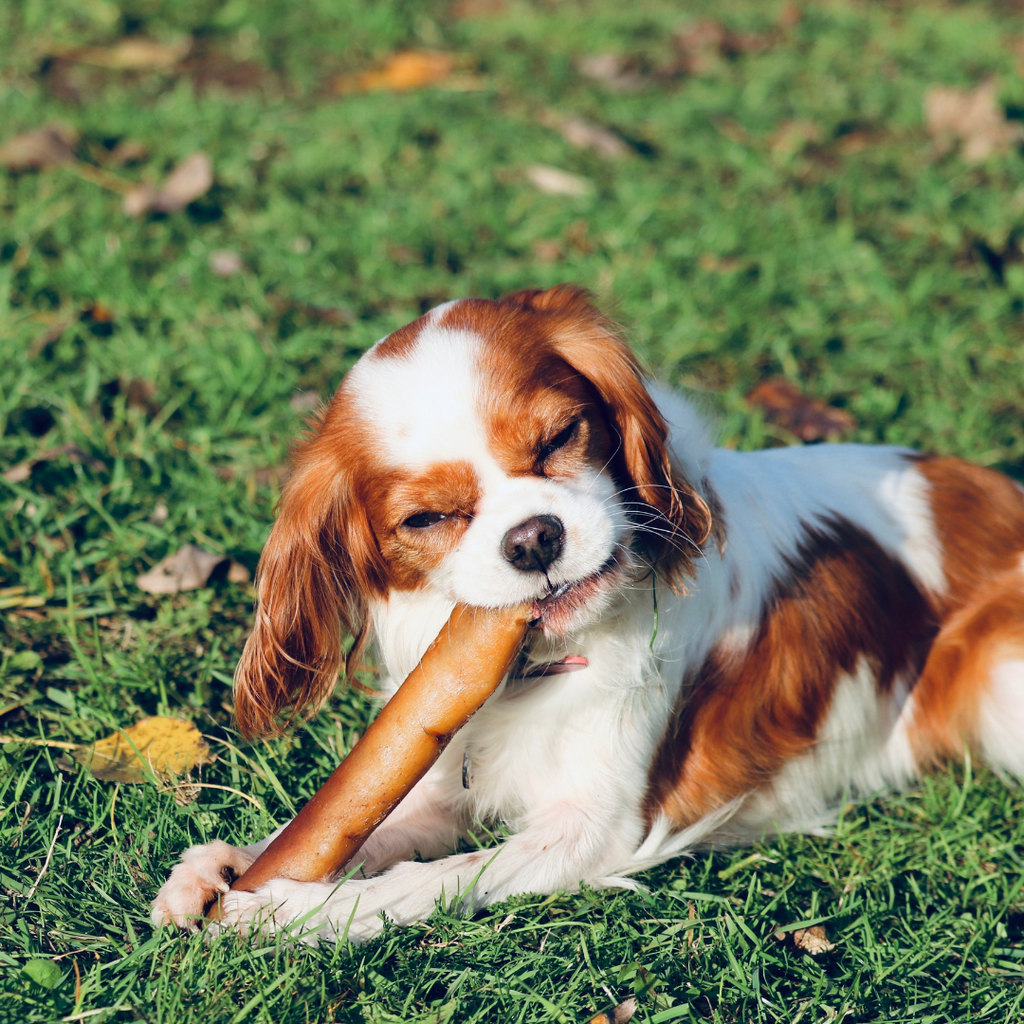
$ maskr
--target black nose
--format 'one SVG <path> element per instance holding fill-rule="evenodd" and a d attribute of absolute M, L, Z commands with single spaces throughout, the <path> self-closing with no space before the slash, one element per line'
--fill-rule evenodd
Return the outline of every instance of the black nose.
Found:
<path fill-rule="evenodd" d="M 517 569 L 524 572 L 534 571 L 546 572 L 549 566 L 557 560 L 562 551 L 563 524 L 556 516 L 538 514 L 510 529 L 503 538 L 502 551 L 506 560 Z"/>

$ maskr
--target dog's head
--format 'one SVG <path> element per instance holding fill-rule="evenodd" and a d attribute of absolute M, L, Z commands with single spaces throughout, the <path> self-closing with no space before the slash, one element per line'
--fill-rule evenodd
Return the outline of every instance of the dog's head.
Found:
<path fill-rule="evenodd" d="M 294 457 L 294 468 L 259 567 L 257 619 L 236 674 L 236 714 L 246 734 L 273 732 L 279 711 L 314 709 L 331 693 L 342 659 L 342 628 L 365 637 L 368 604 L 393 592 L 435 589 L 454 602 L 494 607 L 530 601 L 545 632 L 562 635 L 595 619 L 624 581 L 654 569 L 660 579 L 679 588 L 711 527 L 708 507 L 669 457 L 665 422 L 646 389 L 640 369 L 614 326 L 595 309 L 582 289 L 562 285 L 547 291 L 522 291 L 499 301 L 461 300 L 440 307 L 381 341 L 356 363 Z"/>

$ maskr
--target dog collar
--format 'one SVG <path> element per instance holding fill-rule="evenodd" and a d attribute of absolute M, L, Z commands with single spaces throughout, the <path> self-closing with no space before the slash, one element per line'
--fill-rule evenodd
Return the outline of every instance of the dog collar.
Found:
<path fill-rule="evenodd" d="M 533 666 L 530 671 L 512 677 L 518 679 L 530 679 L 579 671 L 588 667 L 590 661 L 583 655 L 571 655 L 555 662 L 545 663 Z M 471 789 L 472 769 L 472 759 L 468 747 L 464 753 L 461 778 L 463 788 L 467 790 Z"/>

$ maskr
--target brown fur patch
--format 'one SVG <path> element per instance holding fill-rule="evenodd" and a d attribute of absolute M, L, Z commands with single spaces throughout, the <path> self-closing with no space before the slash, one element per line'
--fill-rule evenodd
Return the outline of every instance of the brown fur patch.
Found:
<path fill-rule="evenodd" d="M 646 804 L 649 818 L 661 810 L 681 829 L 723 803 L 770 780 L 788 759 L 803 753 L 813 745 L 841 675 L 853 672 L 862 656 L 874 668 L 880 688 L 888 689 L 899 672 L 917 672 L 937 627 L 933 613 L 904 568 L 864 532 L 843 519 L 835 519 L 828 530 L 810 529 L 787 578 L 780 581 L 746 652 L 714 650 L 685 692 L 684 703 L 675 711 L 653 765 Z"/>
<path fill-rule="evenodd" d="M 372 351 L 372 357 L 384 359 L 391 358 L 403 358 L 411 352 L 424 324 L 425 317 L 421 317 L 416 320 L 400 328 L 379 342 Z"/>
<path fill-rule="evenodd" d="M 918 764 L 929 765 L 945 757 L 962 757 L 965 746 L 976 747 L 979 741 L 978 726 L 979 700 L 990 680 L 992 669 L 1002 660 L 1024 657 L 1024 573 L 1017 567 L 991 580 L 976 591 L 974 598 L 950 617 L 935 642 L 914 691 L 914 716 L 909 738 Z"/>
<path fill-rule="evenodd" d="M 947 593 L 937 600 L 946 619 L 915 688 L 913 721 L 909 736 L 916 756 L 923 765 L 947 756 L 962 757 L 964 747 L 978 742 L 978 706 L 995 664 L 1004 658 L 1019 657 L 1024 649 L 1024 570 L 1020 567 L 1024 548 L 1024 493 L 1009 479 L 988 469 L 952 458 L 916 457 L 916 469 L 928 480 L 937 533 L 943 549 L 943 566 L 948 584 Z"/>
<path fill-rule="evenodd" d="M 382 553 L 391 568 L 393 588 L 412 591 L 423 585 L 425 574 L 438 566 L 447 554 L 456 547 L 475 511 L 480 494 L 479 480 L 473 466 L 466 462 L 452 461 L 426 467 L 422 473 L 396 472 L 383 475 L 365 498 L 372 526 L 379 541 Z M 440 512 L 447 518 L 433 526 L 419 529 L 403 526 L 406 519 L 420 512 Z"/>
<path fill-rule="evenodd" d="M 951 611 L 961 607 L 972 598 L 978 587 L 1010 569 L 1024 548 L 1024 492 L 1006 477 L 996 472 L 955 458 L 935 457 L 915 457 L 915 467 L 928 482 L 937 535 L 943 548 L 943 566 L 949 586 L 943 610 Z"/>

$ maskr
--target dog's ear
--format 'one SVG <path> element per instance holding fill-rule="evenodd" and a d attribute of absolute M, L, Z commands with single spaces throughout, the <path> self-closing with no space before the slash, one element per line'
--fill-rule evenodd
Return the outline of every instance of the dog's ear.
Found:
<path fill-rule="evenodd" d="M 667 444 L 667 424 L 645 386 L 642 370 L 614 324 L 595 308 L 587 291 L 571 285 L 560 285 L 545 292 L 518 292 L 509 299 L 550 318 L 550 340 L 562 358 L 590 381 L 604 405 L 608 419 L 621 444 L 614 465 L 628 510 L 646 549 L 662 578 L 675 587 L 681 587 L 712 528 L 712 515 L 707 503 L 673 462 Z"/>
<path fill-rule="evenodd" d="M 357 637 L 348 662 L 358 657 L 368 636 L 367 595 L 386 591 L 388 571 L 361 502 L 353 496 L 350 479 L 339 462 L 336 432 L 323 429 L 293 457 L 294 473 L 285 486 L 276 521 L 261 557 L 257 574 L 258 601 L 255 622 L 235 674 L 234 703 L 238 727 L 246 738 L 279 733 L 286 724 L 319 708 L 334 690 L 343 658 L 343 629 Z"/>

